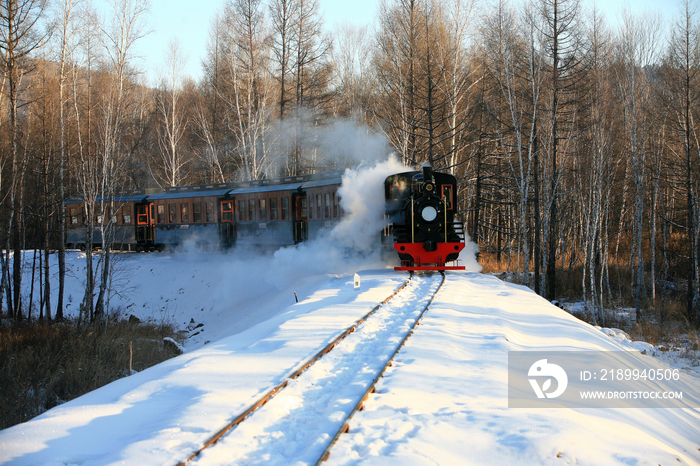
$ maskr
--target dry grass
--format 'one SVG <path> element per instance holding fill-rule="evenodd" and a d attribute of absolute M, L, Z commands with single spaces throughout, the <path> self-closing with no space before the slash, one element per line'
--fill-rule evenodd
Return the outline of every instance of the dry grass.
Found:
<path fill-rule="evenodd" d="M 667 300 L 664 304 L 664 315 L 662 320 L 661 311 L 661 299 L 648 302 L 643 311 L 644 319 L 640 322 L 629 325 L 628 332 L 633 339 L 647 342 L 655 346 L 663 346 L 667 348 L 680 347 L 691 350 L 696 350 L 700 349 L 698 345 L 700 334 L 696 326 L 692 325 L 687 318 L 685 303 L 683 299 L 675 299 Z"/>
<path fill-rule="evenodd" d="M 479 254 L 478 261 L 482 268 L 482 273 L 496 273 L 506 271 L 516 271 L 517 257 L 503 253 L 500 262 L 497 260 L 497 256 L 494 252 L 481 251 Z M 522 270 L 523 261 L 521 257 L 519 270 Z"/>
<path fill-rule="evenodd" d="M 697 351 L 700 334 L 697 328 L 688 321 L 684 292 L 680 289 L 673 290 L 661 299 L 662 289 L 657 288 L 657 299 L 645 299 L 641 304 L 643 320 L 638 322 L 614 318 L 611 311 L 606 318 L 605 326 L 621 329 L 628 333 L 633 340 L 644 341 L 656 346 L 661 345 L 667 348 L 681 348 L 685 351 Z M 627 264 L 609 264 L 610 287 L 614 297 L 605 305 L 611 309 L 636 308 L 636 299 L 632 282 L 632 273 Z M 575 302 L 583 299 L 582 282 L 582 269 L 579 265 L 568 269 L 562 268 L 557 269 L 557 299 Z M 483 268 L 482 272 L 498 274 L 502 279 L 514 279 L 518 261 L 514 255 L 503 254 L 500 263 L 494 253 L 481 252 L 479 262 Z M 573 313 L 578 318 L 593 324 L 601 324 L 593 321 L 593 316 L 585 313 Z M 530 286 L 534 288 L 534 275 L 530 272 Z M 521 271 L 523 262 L 521 257 L 519 264 Z"/>
<path fill-rule="evenodd" d="M 103 330 L 93 326 L 78 328 L 73 322 L 46 324 L 39 322 L 17 325 L 7 320 L 0 328 L 0 429 L 26 421 L 57 405 L 70 400 L 129 374 L 131 359 L 131 369 L 139 371 L 173 357 L 177 353 L 172 349 L 163 346 L 163 337 L 178 338 L 173 327 L 166 325 L 140 324 L 126 321 L 110 322 Z"/>
<path fill-rule="evenodd" d="M 632 271 L 627 265 L 611 262 L 608 267 L 609 271 L 610 288 L 613 295 L 614 303 L 610 303 L 617 307 L 636 306 Z M 583 298 L 583 287 L 582 283 L 583 271 L 581 264 L 563 266 L 558 262 L 556 273 L 556 298 L 562 300 L 577 300 Z M 497 273 L 522 271 L 523 261 L 521 256 L 519 263 L 516 254 L 503 254 L 500 262 L 496 259 L 496 254 L 489 252 L 481 252 L 479 256 L 479 262 L 482 266 L 482 273 Z M 531 282 L 533 281 L 532 262 L 530 265 Z M 543 268 L 540 272 L 542 278 L 546 273 Z M 646 277 L 647 286 L 650 287 L 650 279 Z M 650 306 L 653 304 L 648 302 L 644 306 Z M 534 287 L 534 283 L 530 283 L 530 287 Z M 662 292 L 657 287 L 657 293 Z"/>

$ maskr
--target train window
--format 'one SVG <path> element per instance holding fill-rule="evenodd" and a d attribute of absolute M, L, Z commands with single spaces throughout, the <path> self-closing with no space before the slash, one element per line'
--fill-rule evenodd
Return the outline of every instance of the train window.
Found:
<path fill-rule="evenodd" d="M 267 218 L 266 199 L 260 199 L 259 202 L 259 220 L 264 222 Z"/>
<path fill-rule="evenodd" d="M 226 200 L 221 202 L 221 222 L 231 222 L 233 219 L 233 200 Z"/>
<path fill-rule="evenodd" d="M 157 221 L 160 225 L 165 223 L 165 205 L 161 204 L 160 204 L 156 206 L 157 212 Z"/>
<path fill-rule="evenodd" d="M 325 193 L 325 203 L 324 207 L 325 217 L 326 219 L 330 218 L 331 207 L 330 202 L 330 195 L 329 193 Z"/>
<path fill-rule="evenodd" d="M 238 202 L 238 209 L 236 209 L 236 220 L 240 222 L 245 222 L 245 202 L 243 199 L 239 199 Z"/>
<path fill-rule="evenodd" d="M 391 200 L 394 201 L 398 201 L 400 198 L 401 189 L 399 185 L 392 185 L 391 188 Z"/>
<path fill-rule="evenodd" d="M 308 217 L 307 204 L 307 198 L 305 197 L 298 197 L 296 202 L 297 216 L 297 220 L 305 219 Z"/>
<path fill-rule="evenodd" d="M 449 210 L 453 209 L 453 194 L 452 185 L 443 185 L 442 188 L 442 195 L 447 207 Z"/>
<path fill-rule="evenodd" d="M 193 203 L 193 222 L 196 223 L 201 223 L 202 221 L 201 204 L 202 203 L 197 202 Z"/>
<path fill-rule="evenodd" d="M 338 218 L 339 216 L 339 197 L 337 193 L 338 192 L 334 193 L 333 215 L 334 218 Z"/>
<path fill-rule="evenodd" d="M 279 220 L 278 219 L 277 202 L 277 198 L 273 198 L 271 199 L 270 200 L 270 220 L 273 221 Z"/>
<path fill-rule="evenodd" d="M 206 202 L 206 220 L 209 224 L 210 223 L 215 221 L 214 216 L 214 202 Z"/>
<path fill-rule="evenodd" d="M 314 214 L 314 196 L 312 195 L 311 194 L 308 198 L 309 215 L 309 219 L 313 219 L 314 217 L 313 212 Z"/>
<path fill-rule="evenodd" d="M 175 204 L 168 204 L 168 223 L 172 224 L 177 222 L 176 221 L 175 219 L 176 215 L 176 208 Z"/>
<path fill-rule="evenodd" d="M 122 211 L 122 219 L 124 224 L 131 224 L 131 215 L 123 210 Z"/>
<path fill-rule="evenodd" d="M 317 204 L 316 210 L 317 214 L 317 218 L 322 218 L 322 198 L 321 194 L 319 194 L 316 196 Z"/>
<path fill-rule="evenodd" d="M 255 221 L 255 200 L 253 199 L 249 199 L 248 208 L 248 220 L 251 221 Z"/>
<path fill-rule="evenodd" d="M 70 223 L 74 225 L 76 225 L 78 224 L 78 220 L 77 209 L 75 208 L 70 208 L 69 211 L 70 219 Z"/>
<path fill-rule="evenodd" d="M 289 199 L 288 197 L 284 197 L 283 199 L 282 197 L 282 220 L 289 220 Z"/>
<path fill-rule="evenodd" d="M 241 222 L 246 220 L 245 216 L 246 210 L 246 204 L 245 200 L 239 200 L 238 204 L 237 217 L 238 221 Z"/>
<path fill-rule="evenodd" d="M 182 204 L 181 205 L 181 223 L 189 223 L 188 210 L 188 206 L 186 203 Z"/>

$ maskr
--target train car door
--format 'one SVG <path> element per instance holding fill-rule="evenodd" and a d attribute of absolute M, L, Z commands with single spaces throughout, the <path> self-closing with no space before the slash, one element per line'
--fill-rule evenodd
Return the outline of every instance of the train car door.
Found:
<path fill-rule="evenodd" d="M 236 235 L 234 217 L 234 199 L 222 199 L 220 202 L 220 234 L 221 244 L 228 248 L 235 243 Z"/>
<path fill-rule="evenodd" d="M 153 214 L 154 208 L 153 203 L 149 203 L 145 204 L 136 204 L 136 235 L 137 249 L 144 249 L 151 246 L 155 239 L 155 227 Z"/>
<path fill-rule="evenodd" d="M 294 240 L 295 244 L 305 241 L 308 237 L 308 207 L 306 194 L 297 194 L 293 196 L 294 210 Z"/>

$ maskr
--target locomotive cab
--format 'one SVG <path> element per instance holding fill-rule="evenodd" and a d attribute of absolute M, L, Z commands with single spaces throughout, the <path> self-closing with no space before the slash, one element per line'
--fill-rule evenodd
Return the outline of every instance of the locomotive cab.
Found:
<path fill-rule="evenodd" d="M 454 195 L 456 191 L 456 179 L 452 175 L 433 171 L 431 166 L 426 166 L 420 171 L 407 172 L 388 176 L 385 181 L 386 214 L 390 227 L 386 231 L 392 234 L 395 248 L 403 265 L 395 270 L 446 270 L 465 269 L 458 266 L 447 266 L 446 263 L 458 260 L 459 252 L 465 247 L 462 224 L 454 221 Z"/>

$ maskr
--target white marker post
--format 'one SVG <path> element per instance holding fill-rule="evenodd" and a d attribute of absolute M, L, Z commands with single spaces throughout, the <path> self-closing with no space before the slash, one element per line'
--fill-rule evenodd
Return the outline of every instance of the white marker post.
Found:
<path fill-rule="evenodd" d="M 360 288 L 360 284 L 361 280 L 359 274 L 355 273 L 354 276 L 354 288 L 355 290 L 359 290 Z"/>

